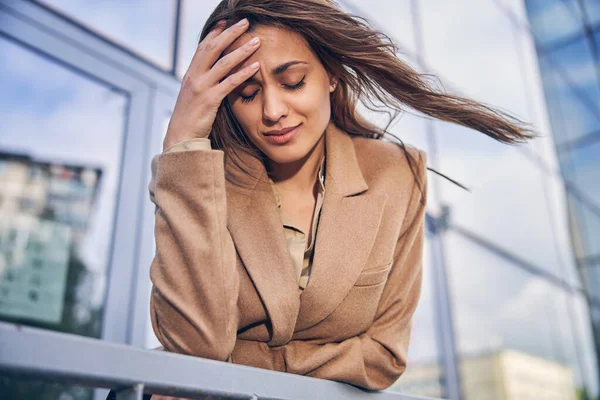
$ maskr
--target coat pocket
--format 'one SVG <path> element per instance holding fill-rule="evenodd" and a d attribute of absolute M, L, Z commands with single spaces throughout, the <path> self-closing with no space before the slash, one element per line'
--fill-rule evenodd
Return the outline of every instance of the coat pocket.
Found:
<path fill-rule="evenodd" d="M 372 286 L 380 284 L 385 282 L 392 266 L 392 260 L 384 265 L 371 269 L 364 270 L 359 276 L 356 281 L 354 285 L 356 287 Z"/>

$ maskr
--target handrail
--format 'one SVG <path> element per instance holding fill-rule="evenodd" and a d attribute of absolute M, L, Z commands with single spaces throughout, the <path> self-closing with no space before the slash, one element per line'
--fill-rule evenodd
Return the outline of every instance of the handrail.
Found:
<path fill-rule="evenodd" d="M 366 391 L 350 385 L 332 381 L 273 371 L 166 352 L 138 348 L 70 334 L 62 333 L 8 323 L 0 321 L 0 372 L 21 378 L 39 378 L 84 386 L 108 388 L 118 390 L 117 399 L 142 400 L 142 393 L 149 393 L 185 397 L 197 397 L 209 395 L 235 399 L 324 399 L 429 400 L 433 399 L 382 391 L 376 392 Z"/>

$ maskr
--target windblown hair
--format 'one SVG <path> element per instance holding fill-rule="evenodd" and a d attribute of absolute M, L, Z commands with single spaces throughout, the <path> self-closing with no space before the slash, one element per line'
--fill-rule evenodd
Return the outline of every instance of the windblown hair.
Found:
<path fill-rule="evenodd" d="M 387 133 L 402 148 L 413 173 L 418 181 L 412 157 L 399 138 L 369 122 L 356 111 L 359 102 L 374 111 L 378 104 L 385 105 L 393 119 L 408 107 L 433 118 L 458 124 L 481 132 L 498 141 L 509 144 L 523 142 L 536 136 L 522 121 L 506 113 L 469 99 L 437 90 L 425 80 L 428 75 L 420 73 L 398 58 L 399 49 L 387 35 L 372 28 L 364 18 L 344 12 L 333 0 L 222 0 L 209 17 L 200 35 L 201 42 L 220 20 L 227 20 L 226 28 L 246 17 L 250 23 L 248 32 L 252 32 L 258 26 L 270 26 L 288 29 L 302 36 L 328 72 L 339 78 L 337 88 L 331 95 L 331 119 L 335 125 L 349 134 L 381 140 Z M 239 164 L 238 151 L 246 152 L 264 160 L 258 150 L 251 144 L 232 112 L 226 98 L 219 108 L 210 137 L 212 147 L 224 151 L 226 162 L 232 161 L 249 175 L 251 173 Z M 417 182 L 421 191 L 423 182 Z"/>

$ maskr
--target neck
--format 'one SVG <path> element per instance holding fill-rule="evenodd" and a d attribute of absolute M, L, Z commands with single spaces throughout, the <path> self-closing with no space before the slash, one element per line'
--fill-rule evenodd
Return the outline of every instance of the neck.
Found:
<path fill-rule="evenodd" d="M 292 163 L 277 163 L 271 160 L 267 160 L 267 168 L 271 178 L 279 190 L 283 193 L 298 195 L 313 195 L 318 181 L 318 173 L 325 150 L 325 135 L 324 133 L 317 143 L 306 156 Z"/>

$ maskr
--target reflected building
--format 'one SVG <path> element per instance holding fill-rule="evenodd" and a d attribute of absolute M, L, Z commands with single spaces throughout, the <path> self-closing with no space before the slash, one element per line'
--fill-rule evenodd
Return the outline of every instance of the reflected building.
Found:
<path fill-rule="evenodd" d="M 78 251 L 87 228 L 96 197 L 101 170 L 97 168 L 64 165 L 41 162 L 24 155 L 5 153 L 0 153 L 0 185 L 3 189 L 0 205 L 0 316 L 20 321 L 58 324 L 62 322 L 69 263 L 72 252 Z"/>
<path fill-rule="evenodd" d="M 541 136 L 521 146 L 506 146 L 462 126 L 429 119 L 410 109 L 391 122 L 384 103 L 371 110 L 358 104 L 366 118 L 427 153 L 429 166 L 468 187 L 468 192 L 430 172 L 423 284 L 420 302 L 413 321 L 407 370 L 390 390 L 453 399 L 514 398 L 599 399 L 600 265 L 600 106 L 599 60 L 600 2 L 594 0 L 338 0 L 341 9 L 362 17 L 396 43 L 399 56 L 436 88 L 475 99 L 531 124 Z M 154 207 L 148 197 L 151 158 L 162 150 L 162 142 L 183 77 L 196 48 L 199 32 L 219 0 L 108 1 L 98 2 L 55 0 L 21 1 L 0 0 L 0 122 L 0 147 L 13 155 L 0 163 L 1 268 L 17 262 L 35 267 L 37 260 L 64 260 L 66 247 L 78 240 L 78 252 L 70 251 L 64 287 L 55 286 L 55 293 L 64 292 L 63 321 L 53 324 L 60 309 L 30 308 L 28 324 L 146 348 L 159 346 L 149 321 L 150 266 L 154 253 Z M 46 398 L 104 399 L 102 389 L 92 393 L 72 387 L 52 386 L 37 382 L 14 398 Z M 0 319 L 14 322 L 18 307 L 5 305 Z M 3 274 L 0 292 L 16 277 Z M 56 168 L 39 160 L 61 160 Z M 27 284 L 35 285 L 39 278 L 29 274 Z M 41 214 L 54 222 L 40 224 Z M 33 238 L 23 248 L 23 237 Z M 0 374 L 0 392 L 6 382 Z"/>
<path fill-rule="evenodd" d="M 576 389 L 572 371 L 568 366 L 510 349 L 499 349 L 478 354 L 466 355 L 461 359 L 460 369 L 463 377 L 463 399 L 468 400 L 523 400 L 527 399 L 536 400 L 540 399 L 551 400 L 576 400 L 581 397 Z M 435 397 L 441 397 L 438 377 L 440 373 L 439 366 L 435 361 L 415 366 L 403 376 L 402 388 L 417 395 Z"/>

